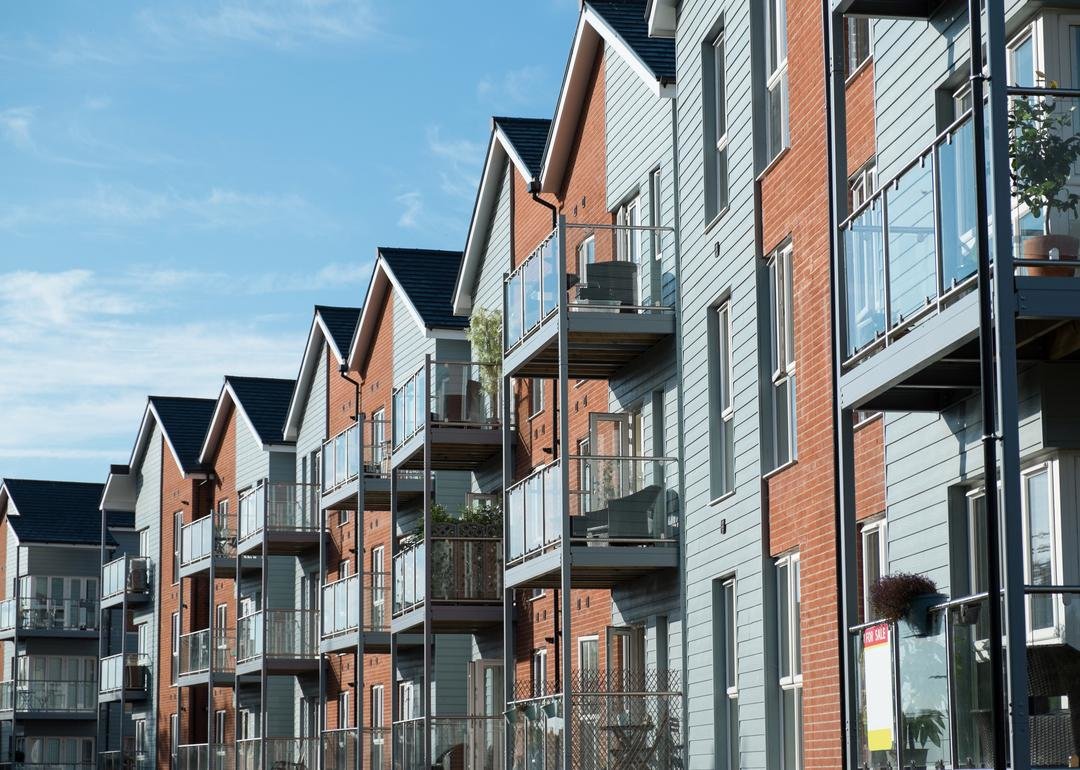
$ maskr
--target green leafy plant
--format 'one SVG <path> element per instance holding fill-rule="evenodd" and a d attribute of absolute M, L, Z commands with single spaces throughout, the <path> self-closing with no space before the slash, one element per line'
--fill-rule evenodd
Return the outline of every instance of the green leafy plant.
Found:
<path fill-rule="evenodd" d="M 1013 101 L 1009 115 L 1009 136 L 1010 174 L 1014 195 L 1037 217 L 1046 212 L 1044 231 L 1050 235 L 1050 213 L 1055 210 L 1077 216 L 1080 205 L 1080 196 L 1067 188 L 1074 165 L 1080 157 L 1080 136 L 1072 130 L 1076 106 L 1062 106 L 1061 102 L 1050 98 L 1040 99 L 1023 98 Z M 1056 87 L 1056 83 L 1050 82 L 1049 87 Z"/>
<path fill-rule="evenodd" d="M 886 621 L 897 622 L 905 618 L 911 609 L 914 601 L 920 597 L 936 594 L 937 586 L 932 580 L 922 575 L 906 573 L 884 576 L 869 587 L 869 597 L 872 608 Z"/>
<path fill-rule="evenodd" d="M 946 727 L 944 714 L 936 711 L 926 711 L 916 715 L 904 715 L 907 748 L 911 750 L 926 748 L 930 744 L 940 748 Z"/>
<path fill-rule="evenodd" d="M 490 399 L 492 404 L 497 404 L 501 375 L 502 353 L 502 318 L 501 313 L 480 307 L 473 310 L 470 316 L 470 324 L 466 331 L 466 335 L 471 345 L 473 360 L 480 365 L 480 381 L 483 389 Z"/>
<path fill-rule="evenodd" d="M 450 513 L 443 504 L 435 503 L 431 505 L 431 519 L 433 524 L 451 524 L 458 523 L 480 525 L 499 525 L 502 521 L 502 514 L 501 507 L 497 504 L 482 504 L 478 503 L 471 506 L 460 506 L 457 517 Z M 420 516 L 413 531 L 402 537 L 401 548 L 409 548 L 420 544 L 424 539 L 424 518 Z"/>

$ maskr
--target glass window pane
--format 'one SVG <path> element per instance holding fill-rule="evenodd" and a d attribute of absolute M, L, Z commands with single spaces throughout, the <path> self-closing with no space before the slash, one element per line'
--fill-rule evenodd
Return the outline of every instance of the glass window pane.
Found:
<path fill-rule="evenodd" d="M 777 582 L 779 622 L 779 638 L 778 651 L 780 666 L 780 677 L 785 678 L 792 674 L 790 657 L 791 637 L 790 621 L 791 615 L 789 588 L 790 584 L 788 564 L 784 563 L 777 566 Z"/>
<path fill-rule="evenodd" d="M 1028 546 L 1029 557 L 1027 582 L 1032 585 L 1050 585 L 1053 581 L 1053 513 L 1051 507 L 1048 470 L 1025 476 L 1024 493 L 1027 512 Z M 1032 629 L 1052 628 L 1054 624 L 1053 611 L 1054 596 L 1039 595 L 1029 597 Z"/>

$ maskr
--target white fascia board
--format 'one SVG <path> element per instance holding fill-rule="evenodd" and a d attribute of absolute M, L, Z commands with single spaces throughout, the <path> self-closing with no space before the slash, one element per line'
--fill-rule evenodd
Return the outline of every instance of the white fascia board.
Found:
<path fill-rule="evenodd" d="M 486 230 L 480 226 L 490 221 L 492 208 L 496 201 L 497 181 L 493 177 L 496 167 L 502 168 L 501 158 L 505 153 L 505 149 L 498 137 L 501 132 L 493 128 L 471 220 L 461 267 L 455 287 L 453 301 L 453 311 L 459 315 L 468 315 L 472 309 L 472 286 L 476 272 L 480 269 L 481 251 Z"/>
<path fill-rule="evenodd" d="M 662 84 L 655 75 L 633 49 L 626 43 L 625 39 L 586 3 L 583 14 L 587 23 L 592 26 L 607 44 L 611 45 L 615 51 L 630 67 L 657 98 L 675 98 L 675 84 Z"/>
<path fill-rule="evenodd" d="M 563 135 L 567 132 L 566 122 L 571 105 L 570 92 L 571 86 L 576 84 L 574 74 L 581 67 L 580 60 L 586 42 L 591 42 L 590 51 L 595 52 L 595 31 L 586 24 L 585 14 L 581 13 L 579 19 L 566 67 L 555 114 L 549 134 L 549 140 L 545 151 L 540 175 L 541 191 L 546 192 L 557 191 L 564 175 L 564 169 L 560 169 L 557 179 L 553 179 L 553 154 L 557 151 L 563 155 L 558 164 L 563 167 L 569 150 L 563 151 Z M 580 100 L 572 120 L 574 124 L 580 111 Z M 587 36 L 594 39 L 586 41 Z"/>
<path fill-rule="evenodd" d="M 300 409 L 309 388 L 316 363 L 315 357 L 318 351 L 318 343 L 323 334 L 323 328 L 314 317 L 313 319 L 300 369 L 293 391 L 286 419 L 284 435 L 287 440 L 295 440 L 299 427 Z"/>

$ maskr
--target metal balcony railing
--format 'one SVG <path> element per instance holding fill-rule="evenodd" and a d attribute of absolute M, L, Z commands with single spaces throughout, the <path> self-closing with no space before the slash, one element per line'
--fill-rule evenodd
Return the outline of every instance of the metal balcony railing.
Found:
<path fill-rule="evenodd" d="M 983 593 L 944 602 L 930 610 L 924 626 L 910 623 L 870 622 L 851 629 L 860 707 L 857 766 L 903 766 L 989 767 L 994 765 L 991 708 L 992 673 L 989 660 L 988 594 Z M 1080 752 L 1080 587 L 1043 585 L 1025 588 L 1030 755 L 1031 767 L 1066 767 Z M 893 718 L 867 724 L 867 710 L 875 699 Z M 875 729 L 873 741 L 868 738 L 868 729 Z"/>
<path fill-rule="evenodd" d="M 486 524 L 473 524 L 465 522 L 433 524 L 432 536 L 399 552 L 394 558 L 394 615 L 404 613 L 422 604 L 429 595 L 433 602 L 457 603 L 494 602 L 501 600 L 502 582 L 502 553 L 501 526 Z M 431 548 L 432 574 L 430 580 L 425 580 L 425 550 Z"/>
<path fill-rule="evenodd" d="M 122 750 L 114 750 L 99 752 L 98 770 L 152 770 L 153 763 L 145 751 L 136 751 L 132 740 L 132 745 Z"/>
<path fill-rule="evenodd" d="M 569 492 L 570 533 L 563 532 L 560 459 L 550 463 L 509 488 L 507 495 L 509 523 L 511 565 L 544 552 L 567 540 L 592 547 L 669 546 L 676 544 L 678 520 L 677 459 L 621 456 L 570 456 L 566 459 L 571 463 L 571 488 Z"/>
<path fill-rule="evenodd" d="M 97 683 L 93 681 L 17 679 L 0 682 L 0 711 L 14 710 L 21 713 L 82 712 L 94 713 L 97 708 Z"/>
<path fill-rule="evenodd" d="M 391 448 L 390 436 L 391 420 L 373 420 L 365 417 L 325 442 L 321 448 L 322 492 L 326 494 L 356 480 L 361 468 L 367 477 L 388 477 L 390 470 L 389 463 Z"/>
<path fill-rule="evenodd" d="M 0 631 L 14 629 L 17 622 L 19 630 L 30 631 L 95 631 L 98 627 L 98 601 L 94 599 L 59 599 L 31 597 L 0 601 Z"/>
<path fill-rule="evenodd" d="M 430 721 L 431 741 L 431 766 L 460 768 L 464 770 L 502 770 L 504 763 L 503 735 L 504 729 L 504 715 L 493 716 L 432 717 Z M 414 718 L 395 722 L 393 728 L 395 741 L 402 768 L 409 770 L 424 768 L 423 759 L 424 718 Z"/>
<path fill-rule="evenodd" d="M 177 746 L 175 756 L 175 770 L 233 770 L 234 764 L 234 755 L 233 746 L 228 744 L 203 744 L 186 744 Z"/>
<path fill-rule="evenodd" d="M 261 770 L 264 753 L 265 755 L 265 767 L 281 770 L 312 770 L 318 766 L 318 738 L 281 738 L 275 737 L 237 740 L 236 770 Z"/>
<path fill-rule="evenodd" d="M 358 755 L 363 759 L 362 767 L 372 770 L 389 770 L 391 765 L 391 730 L 387 728 L 343 728 L 322 732 L 323 754 L 323 770 L 356 770 Z"/>
<path fill-rule="evenodd" d="M 227 674 L 235 671 L 236 651 L 236 636 L 231 629 L 215 629 L 213 639 L 209 628 L 183 634 L 179 638 L 178 649 L 177 672 L 180 676 L 202 673 L 222 673 Z"/>
<path fill-rule="evenodd" d="M 313 659 L 319 655 L 318 639 L 319 619 L 317 610 L 270 609 L 253 613 L 239 619 L 237 629 L 237 661 L 244 662 L 264 656 L 276 658 L 297 659 Z M 265 622 L 265 640 L 263 634 Z"/>
<path fill-rule="evenodd" d="M 185 566 L 207 558 L 236 558 L 236 533 L 215 515 L 209 515 L 181 527 L 180 563 Z"/>
<path fill-rule="evenodd" d="M 124 555 L 103 565 L 102 572 L 101 599 L 106 599 L 121 595 L 125 593 L 145 595 L 150 594 L 152 582 L 151 562 L 150 557 Z"/>
<path fill-rule="evenodd" d="M 262 482 L 240 498 L 239 510 L 239 537 L 243 539 L 264 531 L 290 533 L 318 531 L 321 527 L 319 511 L 319 486 L 315 484 L 277 483 Z"/>
<path fill-rule="evenodd" d="M 109 693 L 125 690 L 145 690 L 148 684 L 149 668 L 149 660 L 147 656 L 136 653 L 127 653 L 105 657 L 100 660 L 100 693 Z"/>
<path fill-rule="evenodd" d="M 392 402 L 393 444 L 395 449 L 422 430 L 425 424 L 425 400 L 430 413 L 431 423 L 443 426 L 480 427 L 497 427 L 499 423 L 499 389 L 500 373 L 497 365 L 468 362 L 430 361 L 427 366 L 422 366 L 401 385 L 394 389 Z"/>
<path fill-rule="evenodd" d="M 325 585 L 323 589 L 322 618 L 322 635 L 324 639 L 359 630 L 370 631 L 389 631 L 389 615 L 387 605 L 391 575 L 384 572 L 353 575 Z"/>

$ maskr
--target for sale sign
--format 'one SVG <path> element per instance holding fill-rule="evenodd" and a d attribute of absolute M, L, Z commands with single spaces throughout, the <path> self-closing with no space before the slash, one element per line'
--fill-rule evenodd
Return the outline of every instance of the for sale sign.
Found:
<path fill-rule="evenodd" d="M 866 717 L 867 747 L 869 751 L 890 751 L 894 744 L 893 715 L 893 686 L 890 647 L 890 632 L 888 623 L 882 623 L 866 628 L 863 632 L 863 659 L 865 680 L 864 684 Z"/>

